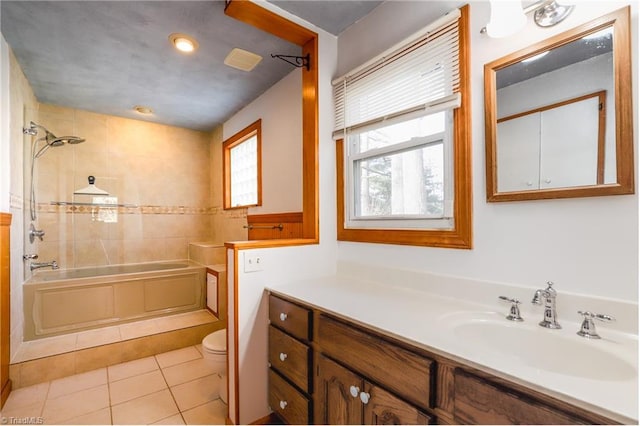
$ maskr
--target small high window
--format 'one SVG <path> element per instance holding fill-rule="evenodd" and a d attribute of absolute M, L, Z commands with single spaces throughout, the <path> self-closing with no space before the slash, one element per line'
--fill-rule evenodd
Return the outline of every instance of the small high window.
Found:
<path fill-rule="evenodd" d="M 262 205 L 261 186 L 261 120 L 258 120 L 241 131 L 231 137 L 223 143 L 224 193 L 224 209 L 258 206 Z"/>

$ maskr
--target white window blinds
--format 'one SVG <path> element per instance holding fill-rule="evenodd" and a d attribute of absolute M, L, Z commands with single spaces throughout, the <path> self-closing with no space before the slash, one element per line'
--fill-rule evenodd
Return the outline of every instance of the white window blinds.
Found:
<path fill-rule="evenodd" d="M 333 81 L 334 86 L 335 118 L 335 138 L 342 138 L 346 132 L 423 110 L 430 112 L 460 106 L 459 83 L 459 60 L 458 23 L 461 12 L 457 9 L 441 18 L 417 34 L 344 76 Z"/>

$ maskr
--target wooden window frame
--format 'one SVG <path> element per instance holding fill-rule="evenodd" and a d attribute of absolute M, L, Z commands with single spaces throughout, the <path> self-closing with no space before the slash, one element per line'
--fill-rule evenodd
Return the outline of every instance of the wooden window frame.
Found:
<path fill-rule="evenodd" d="M 223 176 L 224 202 L 223 206 L 225 210 L 240 209 L 244 208 L 262 206 L 262 162 L 261 139 L 261 119 L 259 119 L 223 142 Z M 254 136 L 257 136 L 257 204 L 231 206 L 231 149 L 245 142 Z"/>
<path fill-rule="evenodd" d="M 459 24 L 459 49 L 461 106 L 453 110 L 453 125 L 454 209 L 454 229 L 428 229 L 420 230 L 345 228 L 345 198 L 346 192 L 344 174 L 345 170 L 344 139 L 338 140 L 336 144 L 337 198 L 337 239 L 343 241 L 421 246 L 466 249 L 472 249 L 472 214 L 471 105 L 470 60 L 469 5 L 460 8 L 461 14 Z"/>

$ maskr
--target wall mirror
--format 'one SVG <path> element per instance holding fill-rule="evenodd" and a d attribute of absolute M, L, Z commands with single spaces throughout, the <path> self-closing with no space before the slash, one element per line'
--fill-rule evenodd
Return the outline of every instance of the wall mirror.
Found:
<path fill-rule="evenodd" d="M 626 194 L 634 193 L 633 130 L 629 6 L 485 65 L 485 112 L 487 201 L 507 201 Z"/>

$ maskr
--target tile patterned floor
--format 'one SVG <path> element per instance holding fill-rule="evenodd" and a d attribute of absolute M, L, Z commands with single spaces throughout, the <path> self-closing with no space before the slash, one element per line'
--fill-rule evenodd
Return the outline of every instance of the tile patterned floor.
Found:
<path fill-rule="evenodd" d="M 18 363 L 40 358 L 103 345 L 174 330 L 210 323 L 218 319 L 205 309 L 138 321 L 114 326 L 40 339 L 22 343 L 11 362 Z"/>
<path fill-rule="evenodd" d="M 40 420 L 46 424 L 112 424 L 116 425 L 133 424 L 225 424 L 227 407 L 219 398 L 220 388 L 227 385 L 215 374 L 202 357 L 201 346 L 197 345 L 72 376 L 15 390 L 10 395 L 0 415 L 2 424 L 16 424 L 32 417 L 32 423 Z"/>

